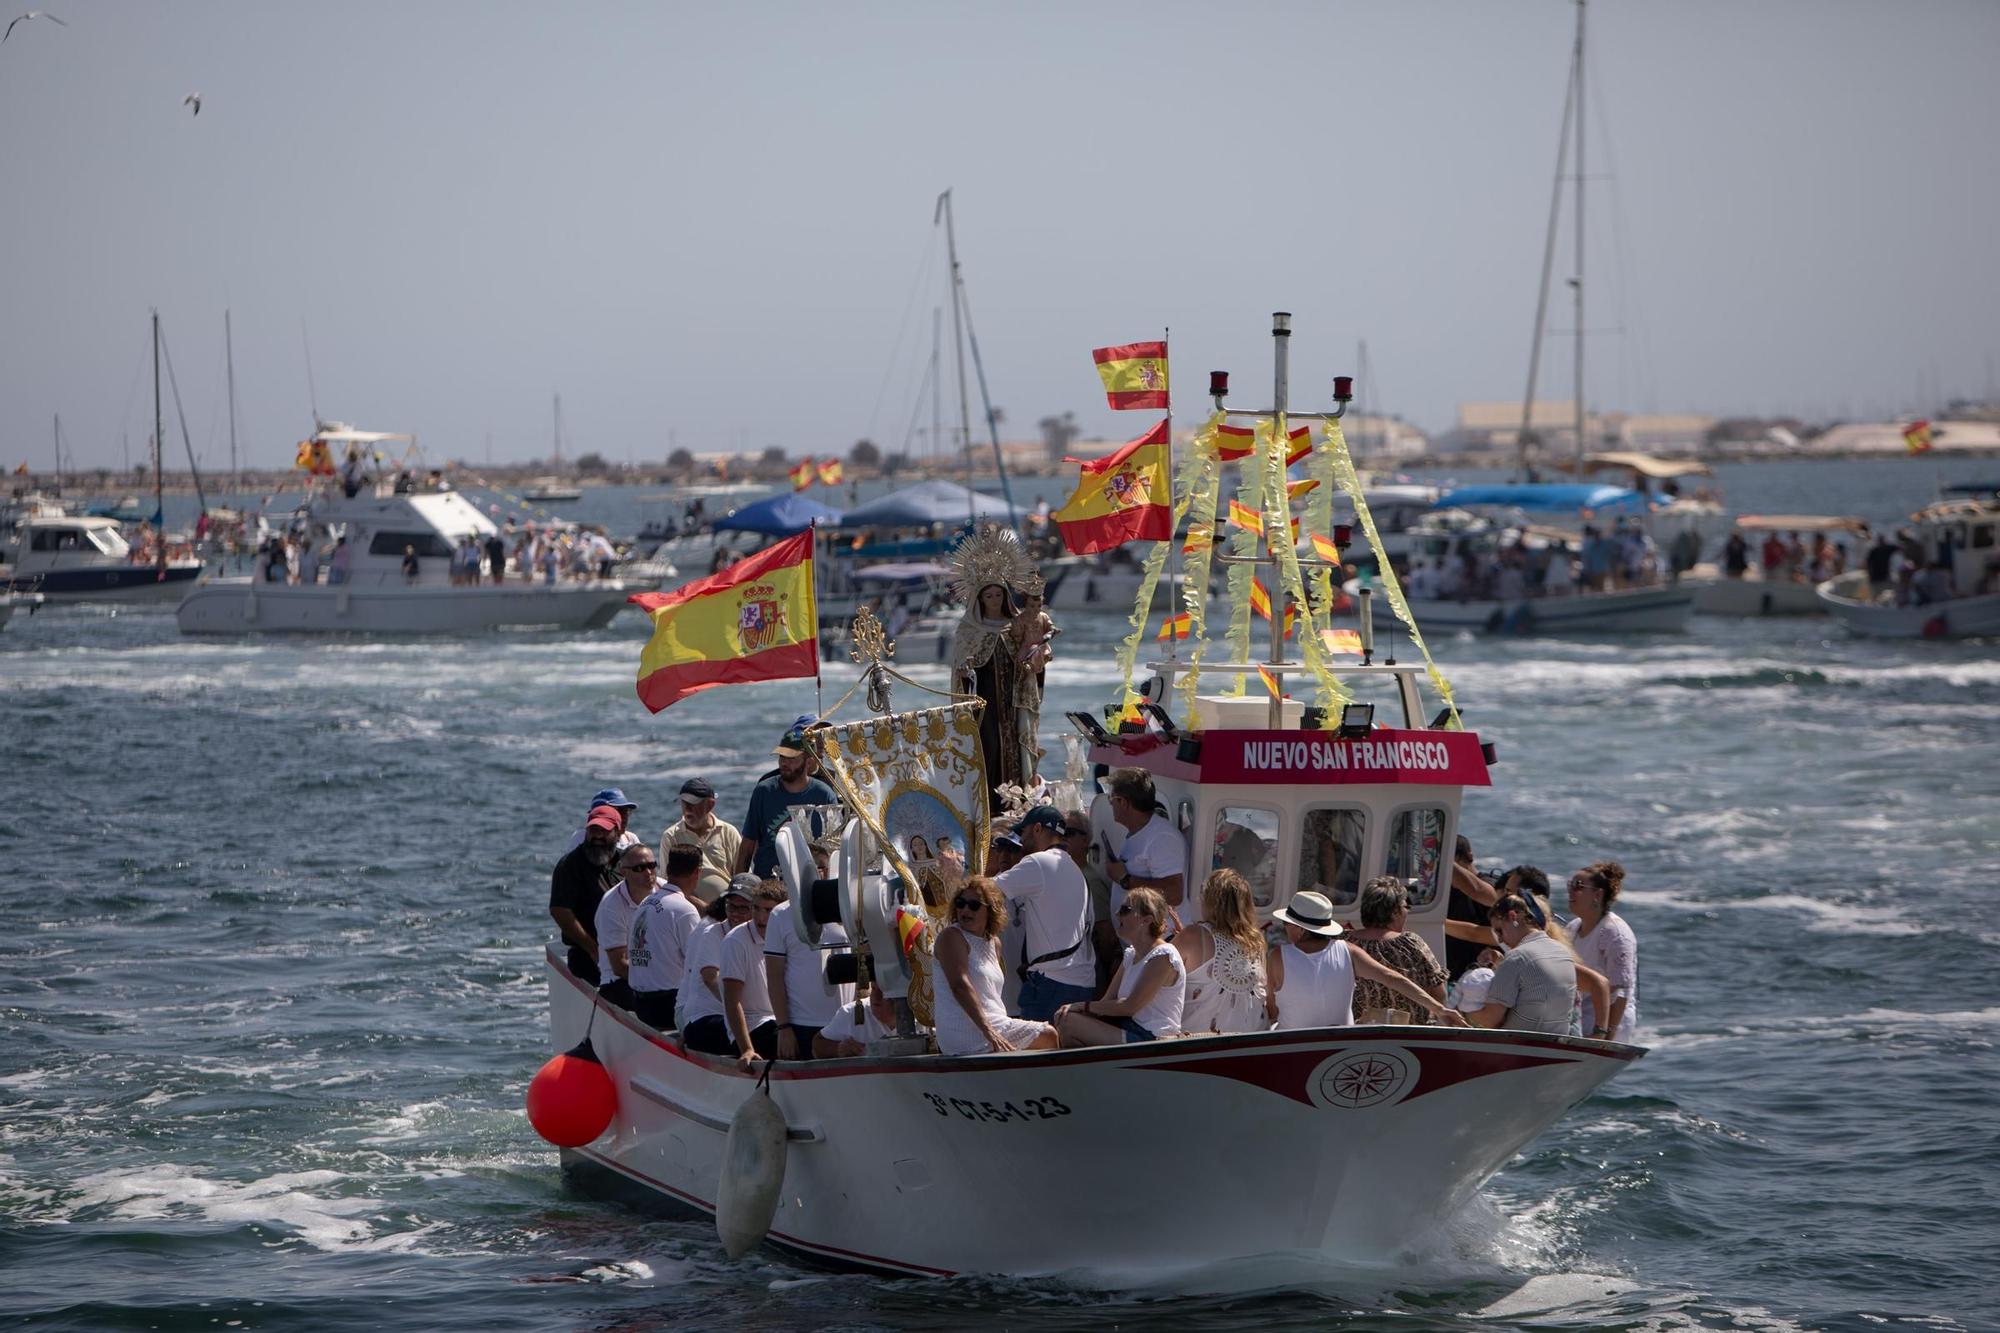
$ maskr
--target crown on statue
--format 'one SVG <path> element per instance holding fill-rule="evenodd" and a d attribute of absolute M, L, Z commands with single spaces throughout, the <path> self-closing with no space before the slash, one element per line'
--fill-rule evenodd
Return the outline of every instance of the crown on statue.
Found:
<path fill-rule="evenodd" d="M 960 541 L 952 550 L 950 559 L 954 569 L 951 585 L 956 599 L 976 615 L 978 594 L 987 587 L 1001 585 L 1018 594 L 1041 595 L 1043 582 L 1035 561 L 1030 557 L 1016 533 L 1004 527 L 984 525 Z"/>

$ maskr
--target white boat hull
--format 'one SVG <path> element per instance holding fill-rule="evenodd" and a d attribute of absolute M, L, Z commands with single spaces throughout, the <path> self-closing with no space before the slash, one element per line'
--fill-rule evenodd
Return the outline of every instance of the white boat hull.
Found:
<path fill-rule="evenodd" d="M 1081 562 L 1051 561 L 1043 564 L 1045 604 L 1053 611 L 1100 611 L 1129 616 L 1137 599 L 1142 573 L 1138 569 L 1122 568 L 1099 570 Z M 1184 585 L 1184 579 L 1175 577 L 1171 571 L 1163 571 L 1156 584 L 1151 609 L 1181 608 L 1180 590 Z"/>
<path fill-rule="evenodd" d="M 605 626 L 625 606 L 630 587 L 621 581 L 567 582 L 551 586 L 524 582 L 477 586 L 380 584 L 298 585 L 259 583 L 249 579 L 216 579 L 197 584 L 181 602 L 176 615 L 183 634 L 314 633 L 401 634 L 458 634 L 517 627 L 586 630 Z"/>
<path fill-rule="evenodd" d="M 1866 574 L 1850 572 L 1820 585 L 1815 592 L 1824 607 L 1850 631 L 1864 636 L 1890 638 L 1956 638 L 2000 636 L 2000 593 L 1966 597 L 1920 606 L 1879 605 L 1867 599 Z"/>
<path fill-rule="evenodd" d="M 1828 609 L 1818 596 L 1814 585 L 1746 576 L 1741 578 L 1720 578 L 1697 587 L 1694 605 L 1695 613 L 1733 616 L 1822 615 Z"/>
<path fill-rule="evenodd" d="M 1537 635 L 1681 632 L 1687 628 L 1694 606 L 1698 584 L 1685 580 L 1677 585 L 1512 601 L 1484 600 L 1413 600 L 1408 604 L 1419 626 L 1427 633 L 1449 630 Z M 1386 598 L 1378 594 L 1373 600 L 1373 614 L 1378 630 L 1393 627 L 1396 617 Z"/>
<path fill-rule="evenodd" d="M 1378 1027 L 1261 1033 L 1070 1051 L 961 1058 L 927 1056 L 779 1065 L 769 1087 L 790 1128 L 784 1186 L 769 1240 L 792 1252 L 834 1264 L 925 1275 L 983 1272 L 1030 1274 L 1099 1266 L 1171 1268 L 1300 1249 L 1358 1262 L 1385 1262 L 1434 1237 L 1488 1176 L 1641 1051 L 1612 1043 L 1499 1032 Z M 562 1155 L 574 1178 L 700 1214 L 714 1213 L 730 1117 L 756 1084 L 731 1063 L 688 1054 L 623 1011 L 599 1004 L 590 1040 L 613 1078 L 619 1110 L 604 1137 Z M 566 1051 L 583 1037 L 596 997 L 549 955 L 553 1048 Z"/>

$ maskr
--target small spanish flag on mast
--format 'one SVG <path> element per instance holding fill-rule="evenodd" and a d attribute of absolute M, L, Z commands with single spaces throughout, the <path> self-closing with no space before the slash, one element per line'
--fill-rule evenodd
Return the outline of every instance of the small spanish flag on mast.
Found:
<path fill-rule="evenodd" d="M 796 492 L 810 487 L 817 475 L 817 468 L 812 458 L 808 456 L 788 471 Z"/>
<path fill-rule="evenodd" d="M 1255 432 L 1253 427 L 1237 426 L 1225 423 L 1217 428 L 1218 457 L 1224 462 L 1237 461 L 1248 457 L 1254 452 Z M 1286 467 L 1291 466 L 1307 455 L 1311 448 L 1310 426 L 1299 426 L 1289 431 Z"/>
<path fill-rule="evenodd" d="M 1163 340 L 1095 349 L 1092 354 L 1105 389 L 1109 406 L 1113 409 L 1167 409 L 1169 405 L 1167 345 Z"/>
<path fill-rule="evenodd" d="M 1916 421 L 1903 430 L 1902 435 L 1908 452 L 1913 455 L 1930 451 L 1933 443 L 1932 429 L 1927 419 Z"/>
<path fill-rule="evenodd" d="M 762 680 L 816 676 L 818 668 L 817 619 L 813 559 L 813 533 L 807 530 L 709 577 L 696 580 L 668 593 L 634 593 L 625 600 L 649 612 L 654 633 L 642 653 L 637 685 L 639 699 L 654 713 L 690 695 L 716 686 Z"/>
<path fill-rule="evenodd" d="M 1228 522 L 1233 526 L 1261 536 L 1266 532 L 1263 517 L 1259 512 L 1233 499 L 1228 504 Z"/>
<path fill-rule="evenodd" d="M 1258 676 L 1273 697 L 1280 700 L 1286 698 L 1278 678 L 1263 665 L 1258 665 L 1257 670 Z"/>
<path fill-rule="evenodd" d="M 1171 638 L 1178 641 L 1188 638 L 1191 634 L 1192 616 L 1188 612 L 1165 618 L 1156 636 L 1157 640 L 1165 640 Z"/>
<path fill-rule="evenodd" d="M 1079 555 L 1105 551 L 1135 540 L 1167 541 L 1172 539 L 1167 424 L 1164 420 L 1144 435 L 1131 441 L 1103 459 L 1081 463 L 1078 488 L 1054 517 L 1068 551 Z"/>
<path fill-rule="evenodd" d="M 844 464 L 837 458 L 821 463 L 817 466 L 817 478 L 821 484 L 828 486 L 838 486 L 844 479 Z"/>
<path fill-rule="evenodd" d="M 1335 542 L 1324 536 L 1317 534 L 1311 534 L 1310 541 L 1313 554 L 1318 558 L 1335 565 L 1342 564 L 1340 550 Z"/>

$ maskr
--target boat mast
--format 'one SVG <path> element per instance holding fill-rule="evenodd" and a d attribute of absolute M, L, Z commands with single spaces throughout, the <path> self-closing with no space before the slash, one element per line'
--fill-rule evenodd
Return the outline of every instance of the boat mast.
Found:
<path fill-rule="evenodd" d="M 554 396 L 554 466 L 560 471 L 562 460 L 562 425 L 560 392 L 556 392 Z"/>
<path fill-rule="evenodd" d="M 237 436 L 237 402 L 233 371 L 233 339 L 230 310 L 225 308 L 225 340 L 227 397 L 232 487 L 232 495 L 240 505 L 241 483 Z"/>
<path fill-rule="evenodd" d="M 1549 289 L 1559 222 L 1563 180 L 1566 172 L 1570 129 L 1576 106 L 1582 51 L 1581 36 L 1581 4 L 1579 0 L 1579 29 L 1568 77 L 1553 184 L 1531 348 L 1531 354 L 1520 426 L 1517 436 L 1517 481 L 1529 480 L 1528 446 L 1533 438 L 1532 413 L 1538 385 L 1539 367 L 1544 343 Z"/>
<path fill-rule="evenodd" d="M 1577 478 L 1582 478 L 1582 465 L 1586 452 L 1585 429 L 1584 329 L 1585 207 L 1586 158 L 1585 151 L 1585 18 L 1588 0 L 1577 0 L 1577 25 L 1573 58 L 1574 70 L 1576 142 L 1574 251 L 1575 257 L 1572 285 L 1574 298 L 1574 357 L 1575 419 Z"/>
<path fill-rule="evenodd" d="M 54 416 L 53 437 L 55 456 L 55 483 L 56 493 L 60 496 L 62 487 L 62 441 L 60 421 L 60 414 L 56 412 Z"/>
<path fill-rule="evenodd" d="M 163 413 L 160 384 L 160 338 L 158 314 L 154 310 L 151 317 L 152 329 L 155 411 L 155 429 L 153 439 L 153 455 L 155 488 L 154 535 L 158 579 L 164 583 L 166 573 L 166 544 L 164 538 L 163 486 L 162 470 L 163 462 Z"/>
<path fill-rule="evenodd" d="M 969 402 L 966 383 L 961 290 L 951 205 L 951 190 L 947 189 L 939 197 L 934 214 L 934 227 L 941 218 L 947 229 L 949 281 L 951 292 L 960 421 L 959 442 L 964 456 L 968 497 L 968 522 L 976 525 L 976 513 L 971 495 L 973 479 L 969 419 Z"/>
<path fill-rule="evenodd" d="M 997 415 L 992 405 L 973 327 L 955 244 L 955 231 L 950 192 L 948 188 L 940 197 L 934 223 L 940 215 L 946 226 L 953 304 L 954 326 L 959 387 L 962 442 L 966 451 L 968 491 L 971 487 L 972 472 L 968 398 L 965 377 L 965 345 L 969 343 L 980 390 L 997 472 L 1008 511 L 1010 528 L 1017 526 L 1017 516 L 997 433 Z M 969 511 L 974 502 L 968 499 Z"/>
<path fill-rule="evenodd" d="M 1277 437 L 1278 423 L 1286 418 L 1288 403 L 1289 354 L 1291 330 L 1289 312 L 1274 312 L 1272 334 L 1274 341 L 1274 384 L 1272 421 L 1273 433 L 1272 448 L 1282 454 L 1289 442 Z M 1270 663 L 1284 663 L 1284 628 L 1289 595 L 1279 587 L 1278 596 L 1272 605 L 1270 619 Z M 1268 725 L 1273 731 L 1284 727 L 1283 698 L 1275 693 L 1269 703 Z M 1311 632 L 1301 615 L 1302 629 Z M 1275 520 L 1283 524 L 1284 517 Z M 1274 587 L 1280 583 L 1274 577 Z"/>
<path fill-rule="evenodd" d="M 933 345 L 930 363 L 931 410 L 932 426 L 930 437 L 930 451 L 934 460 L 938 457 L 942 438 L 942 391 L 940 369 L 942 307 L 933 307 Z"/>

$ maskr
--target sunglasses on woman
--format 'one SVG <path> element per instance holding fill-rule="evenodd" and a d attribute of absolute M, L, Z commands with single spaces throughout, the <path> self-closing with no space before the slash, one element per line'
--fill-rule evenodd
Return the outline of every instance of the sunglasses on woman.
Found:
<path fill-rule="evenodd" d="M 956 911 L 978 911 L 986 905 L 982 899 L 960 897 L 953 900 L 953 906 Z"/>

